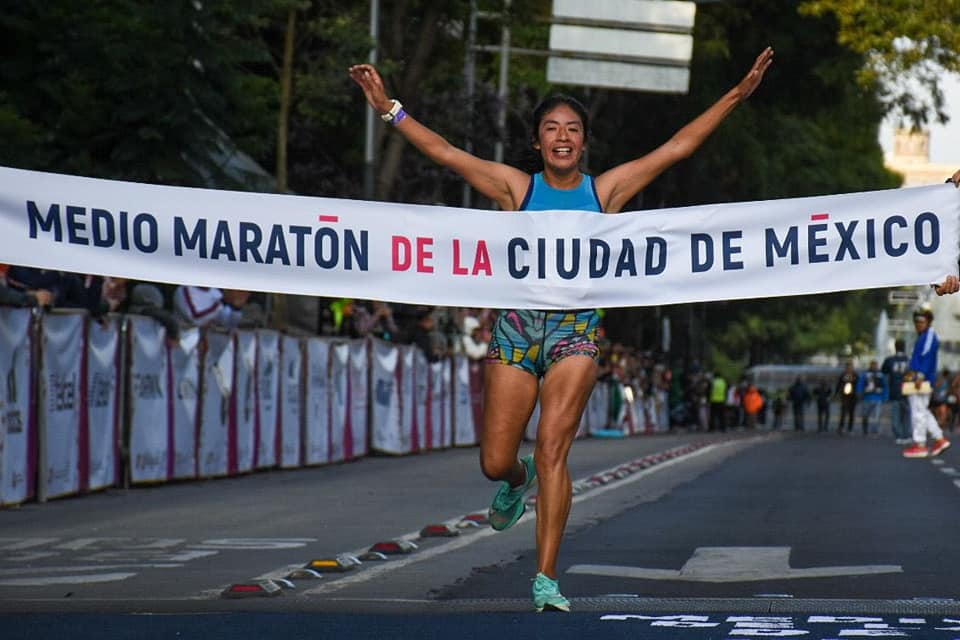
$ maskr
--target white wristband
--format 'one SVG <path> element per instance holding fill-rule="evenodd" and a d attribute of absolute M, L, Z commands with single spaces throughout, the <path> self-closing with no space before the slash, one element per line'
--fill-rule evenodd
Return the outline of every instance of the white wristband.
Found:
<path fill-rule="evenodd" d="M 397 115 L 402 109 L 402 104 L 397 99 L 392 99 L 392 105 L 389 111 L 380 115 L 381 119 L 385 122 L 393 122 Z"/>

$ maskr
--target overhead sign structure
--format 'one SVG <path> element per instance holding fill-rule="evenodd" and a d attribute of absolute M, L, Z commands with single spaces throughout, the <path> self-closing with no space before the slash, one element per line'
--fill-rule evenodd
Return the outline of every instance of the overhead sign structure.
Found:
<path fill-rule="evenodd" d="M 692 35 L 696 8 L 695 2 L 668 0 L 599 0 L 587 4 L 580 0 L 554 0 L 546 79 L 551 83 L 646 91 L 662 93 L 687 93 L 689 84 L 689 65 L 692 55 L 693 39 Z"/>

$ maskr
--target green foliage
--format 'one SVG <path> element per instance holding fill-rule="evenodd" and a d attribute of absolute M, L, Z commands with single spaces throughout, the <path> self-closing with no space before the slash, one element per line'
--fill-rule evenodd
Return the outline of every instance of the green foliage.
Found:
<path fill-rule="evenodd" d="M 258 55 L 240 36 L 254 1 L 214 0 L 199 3 L 132 2 L 125 0 L 79 3 L 62 0 L 26 0 L 8 6 L 0 16 L 0 34 L 4 49 L 0 61 L 0 74 L 5 80 L 7 121 L 20 121 L 20 135 L 29 137 L 29 145 L 0 147 L 0 163 L 27 168 L 53 170 L 93 176 L 189 185 L 207 184 L 221 175 L 219 160 L 213 156 L 228 130 L 241 123 L 257 102 L 245 89 L 237 70 L 242 62 Z"/>
<path fill-rule="evenodd" d="M 833 18 L 838 25 L 837 42 L 866 57 L 866 62 L 857 73 L 861 85 L 869 89 L 881 88 L 884 107 L 898 111 L 919 126 L 934 118 L 942 122 L 949 118 L 944 111 L 943 94 L 939 87 L 942 70 L 960 72 L 960 29 L 957 21 L 960 14 L 960 0 L 921 1 L 913 0 L 889 0 L 881 3 L 868 0 L 806 0 L 800 4 L 800 14 Z M 928 94 L 929 102 L 917 96 L 918 87 Z"/>

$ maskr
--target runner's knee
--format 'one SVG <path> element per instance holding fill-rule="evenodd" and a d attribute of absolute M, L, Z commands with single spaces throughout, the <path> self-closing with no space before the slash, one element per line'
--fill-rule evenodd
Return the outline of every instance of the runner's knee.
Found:
<path fill-rule="evenodd" d="M 500 452 L 492 452 L 480 450 L 480 464 L 482 473 L 490 480 L 498 481 L 507 479 L 512 473 L 517 462 L 516 456 L 507 455 Z"/>

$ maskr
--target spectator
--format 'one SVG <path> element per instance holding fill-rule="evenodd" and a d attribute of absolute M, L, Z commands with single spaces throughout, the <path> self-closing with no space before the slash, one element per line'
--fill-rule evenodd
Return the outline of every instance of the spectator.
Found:
<path fill-rule="evenodd" d="M 743 407 L 745 415 L 747 429 L 755 429 L 757 425 L 757 417 L 763 407 L 764 401 L 762 396 L 755 384 L 750 383 L 743 398 Z"/>
<path fill-rule="evenodd" d="M 60 306 L 65 298 L 65 284 L 62 272 L 14 265 L 9 265 L 5 275 L 5 279 L 7 286 L 16 291 L 25 293 L 43 290 L 49 293 L 50 301 L 43 306 Z"/>
<path fill-rule="evenodd" d="M 393 310 L 389 303 L 381 301 L 370 301 L 366 302 L 356 302 L 353 306 L 354 329 L 358 337 L 370 336 L 387 341 L 396 340 L 399 332 L 397 324 L 393 316 Z"/>
<path fill-rule="evenodd" d="M 892 433 L 896 444 L 902 445 L 911 444 L 909 418 L 909 408 L 907 399 L 902 392 L 904 377 L 909 368 L 909 359 L 905 353 L 905 341 L 901 338 L 897 338 L 894 343 L 895 353 L 885 358 L 881 366 L 881 371 L 885 376 L 888 392 L 888 400 Z"/>
<path fill-rule="evenodd" d="M 434 308 L 422 306 L 414 309 L 415 324 L 411 336 L 411 343 L 419 347 L 429 362 L 436 362 L 444 355 L 439 344 L 440 338 L 437 334 L 437 324 L 434 315 Z"/>
<path fill-rule="evenodd" d="M 25 290 L 11 287 L 8 283 L 6 275 L 10 267 L 9 265 L 0 265 L 0 306 L 27 307 L 49 307 L 53 304 L 54 298 L 54 294 L 49 290 L 41 288 L 39 289 L 27 289 Z"/>
<path fill-rule="evenodd" d="M 945 369 L 939 373 L 933 385 L 933 390 L 930 402 L 930 407 L 938 423 L 942 429 L 946 428 L 950 410 L 949 393 L 951 376 L 948 369 Z"/>
<path fill-rule="evenodd" d="M 856 389 L 858 398 L 861 403 L 861 414 L 863 435 L 879 433 L 879 419 L 882 406 L 887 396 L 887 390 L 886 379 L 880 370 L 877 360 L 871 360 L 867 370 L 859 376 Z"/>
<path fill-rule="evenodd" d="M 794 424 L 795 431 L 803 432 L 805 428 L 804 414 L 806 405 L 811 401 L 811 395 L 808 388 L 801 378 L 797 377 L 795 381 L 788 390 L 789 395 L 793 412 Z"/>
<path fill-rule="evenodd" d="M 841 406 L 839 423 L 838 424 L 838 434 L 842 435 L 844 431 L 845 422 L 847 426 L 847 432 L 852 432 L 854 419 L 854 415 L 857 402 L 856 387 L 859 377 L 854 369 L 852 362 L 847 362 L 844 372 L 839 376 L 836 387 L 836 394 L 840 399 Z"/>
<path fill-rule="evenodd" d="M 485 330 L 478 318 L 471 315 L 466 315 L 463 320 L 463 328 L 461 342 L 463 351 L 468 358 L 472 360 L 482 360 L 486 357 L 489 346 L 489 341 L 484 335 Z"/>
<path fill-rule="evenodd" d="M 143 282 L 135 285 L 130 292 L 129 303 L 126 310 L 131 314 L 141 315 L 152 318 L 164 326 L 168 343 L 173 344 L 179 342 L 180 332 L 180 327 L 175 315 L 164 307 L 164 301 L 162 292 L 155 284 Z"/>
<path fill-rule="evenodd" d="M 725 405 L 728 385 L 725 379 L 719 372 L 715 372 L 712 381 L 710 391 L 710 431 L 725 431 L 726 427 L 725 412 Z"/>
<path fill-rule="evenodd" d="M 741 393 L 742 381 L 740 385 L 730 384 L 728 387 L 726 401 L 726 413 L 725 426 L 730 426 L 735 427 L 739 425 L 741 420 L 740 416 L 742 412 L 742 391 Z"/>
<path fill-rule="evenodd" d="M 202 327 L 209 326 L 218 326 L 228 328 L 234 328 L 239 325 L 243 317 L 242 308 L 249 298 L 250 293 L 245 291 L 231 290 L 221 290 L 217 288 L 180 285 L 174 294 L 174 308 L 179 317 L 189 325 Z"/>
<path fill-rule="evenodd" d="M 787 405 L 786 392 L 782 388 L 776 390 L 774 393 L 773 406 L 773 423 L 772 428 L 775 430 L 782 428 L 783 417 Z"/>
<path fill-rule="evenodd" d="M 960 419 L 960 369 L 952 378 L 948 397 L 948 402 L 951 407 L 951 413 L 948 425 L 948 429 L 952 433 L 955 429 L 958 419 Z"/>
<path fill-rule="evenodd" d="M 816 400 L 817 410 L 817 433 L 829 431 L 829 425 L 830 403 L 833 391 L 827 381 L 821 379 L 816 387 L 814 388 L 813 395 Z"/>

